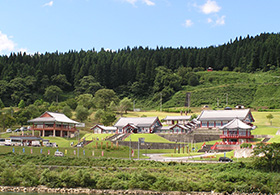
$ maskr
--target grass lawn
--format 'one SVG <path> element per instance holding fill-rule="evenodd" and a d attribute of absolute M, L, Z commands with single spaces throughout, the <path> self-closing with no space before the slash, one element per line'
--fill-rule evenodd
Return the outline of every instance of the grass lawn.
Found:
<path fill-rule="evenodd" d="M 60 151 L 64 153 L 64 156 L 72 157 L 89 158 L 100 158 L 104 157 L 109 158 L 129 158 L 129 148 L 120 146 L 117 149 L 115 145 L 113 149 L 112 150 L 110 146 L 106 149 L 105 143 L 102 150 L 100 147 L 100 143 L 98 149 L 92 147 L 90 148 L 86 147 L 82 148 L 70 147 L 65 148 L 63 147 L 54 148 L 50 147 L 31 147 L 15 146 L 17 147 L 9 146 L 0 146 L 0 154 L 4 154 L 11 153 L 20 154 L 33 155 L 31 156 L 42 155 L 53 156 L 56 150 Z M 133 159 L 137 159 L 138 157 L 138 152 L 139 151 L 135 150 Z M 140 158 L 146 158 L 148 157 L 143 156 L 144 152 L 140 150 Z"/>
<path fill-rule="evenodd" d="M 175 155 L 175 153 L 165 154 L 161 156 L 168 157 L 183 157 L 194 156 L 204 154 L 202 153 L 195 152 L 185 153 L 181 153 L 183 152 L 182 149 L 180 154 L 176 153 Z"/>
<path fill-rule="evenodd" d="M 78 142 L 77 138 L 76 140 L 66 139 L 68 138 L 56 137 L 43 137 L 41 138 L 45 139 L 50 141 L 48 142 L 55 143 L 59 146 L 57 147 L 63 147 L 65 148 L 70 147 L 71 142 L 74 142 L 74 144 L 78 143 Z"/>
<path fill-rule="evenodd" d="M 103 140 L 107 137 L 109 137 L 113 135 L 114 134 L 97 134 L 91 133 L 87 133 L 80 139 L 84 139 L 85 137 L 85 140 L 97 140 L 97 137 L 99 140 Z"/>
<path fill-rule="evenodd" d="M 267 126 L 265 125 L 258 125 L 256 129 L 251 131 L 253 135 L 275 135 L 276 133 L 280 128 Z"/>
<path fill-rule="evenodd" d="M 280 116 L 280 112 L 252 112 L 252 114 L 255 120 L 254 125 L 261 126 L 266 126 L 279 127 L 280 130 L 280 119 L 279 121 Z M 272 125 L 270 125 L 270 123 L 268 119 L 265 117 L 270 114 L 271 114 L 272 114 L 274 118 L 272 120 Z"/>
<path fill-rule="evenodd" d="M 275 143 L 280 143 L 280 135 L 275 135 L 273 139 L 272 137 L 268 142 L 270 143 L 277 142 Z"/>
<path fill-rule="evenodd" d="M 161 137 L 155 134 L 130 134 L 132 135 L 128 137 L 123 141 L 130 141 L 130 137 L 131 137 L 131 141 L 136 142 L 138 142 L 138 139 L 141 138 L 145 138 L 145 142 L 151 142 L 166 143 L 175 143 L 173 142 L 172 142 Z"/>
<path fill-rule="evenodd" d="M 165 118 L 167 116 L 178 116 L 181 114 L 179 113 L 166 112 L 152 111 L 149 111 L 145 112 L 128 112 L 128 113 L 123 115 L 123 117 L 140 117 L 144 116 L 149 117 L 155 117 L 157 116 L 160 120 Z M 191 114 L 193 114 L 192 112 Z"/>

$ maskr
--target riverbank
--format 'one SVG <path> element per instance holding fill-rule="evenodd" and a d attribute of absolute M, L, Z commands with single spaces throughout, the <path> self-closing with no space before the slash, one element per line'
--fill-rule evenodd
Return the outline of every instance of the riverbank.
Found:
<path fill-rule="evenodd" d="M 84 194 L 103 195 L 107 194 L 114 195 L 119 195 L 123 194 L 130 195 L 220 195 L 229 194 L 226 192 L 222 193 L 210 192 L 181 192 L 177 191 L 165 192 L 147 191 L 143 190 L 103 190 L 99 189 L 79 188 L 49 188 L 45 186 L 31 187 L 27 187 L 7 186 L 0 186 L 0 192 L 8 192 L 29 193 L 48 193 L 55 194 L 53 193 L 62 194 Z M 259 195 L 263 193 L 236 193 L 238 192 L 232 194 L 239 195 L 243 194 L 250 195 Z M 278 193 L 274 195 L 280 195 L 279 191 Z"/>

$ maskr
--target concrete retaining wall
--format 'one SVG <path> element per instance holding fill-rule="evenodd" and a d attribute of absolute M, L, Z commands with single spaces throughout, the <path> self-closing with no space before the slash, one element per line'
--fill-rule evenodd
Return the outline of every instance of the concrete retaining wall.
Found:
<path fill-rule="evenodd" d="M 247 158 L 253 156 L 253 149 L 244 148 L 242 149 L 236 149 L 234 155 L 235 158 Z"/>
<path fill-rule="evenodd" d="M 275 136 L 271 135 L 254 135 L 254 138 L 273 138 Z"/>
<path fill-rule="evenodd" d="M 170 143 L 160 143 L 152 142 L 148 142 L 141 145 L 140 143 L 140 149 L 174 149 L 174 147 L 182 147 L 186 146 L 184 144 Z M 118 141 L 119 145 L 126 146 L 130 146 L 130 142 L 128 141 Z M 134 149 L 138 149 L 138 142 L 131 142 L 131 147 Z"/>
<path fill-rule="evenodd" d="M 212 134 L 206 135 L 208 134 L 200 134 L 193 133 L 189 134 L 157 134 L 160 136 L 170 141 L 177 142 L 189 142 L 189 143 L 193 141 L 194 142 L 205 142 L 209 141 L 216 140 L 220 139 L 219 135 Z"/>

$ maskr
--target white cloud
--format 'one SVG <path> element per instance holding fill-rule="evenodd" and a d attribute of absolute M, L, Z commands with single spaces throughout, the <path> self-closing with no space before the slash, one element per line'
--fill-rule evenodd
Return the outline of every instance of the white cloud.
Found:
<path fill-rule="evenodd" d="M 21 48 L 17 51 L 19 52 L 29 54 L 28 50 L 25 48 Z"/>
<path fill-rule="evenodd" d="M 220 17 L 219 16 L 215 23 L 217 25 L 224 25 L 225 23 L 225 17 L 227 16 L 224 15 Z"/>
<path fill-rule="evenodd" d="M 216 13 L 220 11 L 221 7 L 219 6 L 218 5 L 216 1 L 207 0 L 207 1 L 204 5 L 200 6 L 200 10 L 205 14 Z"/>
<path fill-rule="evenodd" d="M 44 4 L 43 7 L 47 6 L 51 6 L 49 7 L 53 6 L 53 1 L 51 1 L 49 2 Z"/>
<path fill-rule="evenodd" d="M 0 30 L 0 53 L 4 52 L 2 51 L 10 52 L 14 50 L 16 45 L 12 40 L 10 40 L 6 34 L 3 34 Z"/>
<path fill-rule="evenodd" d="M 124 1 L 133 5 L 136 5 L 134 4 L 138 1 L 136 0 L 124 0 Z"/>
<path fill-rule="evenodd" d="M 210 18 L 208 18 L 207 21 L 207 23 L 212 23 L 214 21 Z"/>
<path fill-rule="evenodd" d="M 143 0 L 144 3 L 149 6 L 154 6 L 155 4 L 155 3 L 149 0 Z"/>
<path fill-rule="evenodd" d="M 184 24 L 185 27 L 191 27 L 193 24 L 192 20 L 188 19 L 187 19 Z"/>
<path fill-rule="evenodd" d="M 149 0 L 141 0 L 142 2 L 149 6 L 154 6 L 155 4 L 153 1 Z M 125 2 L 132 4 L 134 7 L 135 5 L 135 4 L 140 0 L 122 0 Z"/>
<path fill-rule="evenodd" d="M 25 52 L 27 54 L 31 54 L 29 53 L 27 48 L 17 48 L 17 44 L 13 41 L 11 40 L 13 36 L 8 36 L 5 34 L 3 34 L 0 30 L 0 55 L 6 55 L 12 52 L 16 52 L 15 53 L 19 52 L 23 53 Z"/>

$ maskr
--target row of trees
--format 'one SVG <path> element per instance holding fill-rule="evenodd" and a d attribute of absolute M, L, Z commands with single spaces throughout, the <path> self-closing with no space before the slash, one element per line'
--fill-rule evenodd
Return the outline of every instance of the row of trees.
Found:
<path fill-rule="evenodd" d="M 52 102 L 51 104 L 41 99 L 36 101 L 32 104 L 27 106 L 22 99 L 18 105 L 18 111 L 14 113 L 14 109 L 12 107 L 4 109 L 4 105 L 0 98 L 0 104 L 1 108 L 0 113 L 0 126 L 4 129 L 12 126 L 18 124 L 22 125 L 27 124 L 27 121 L 33 118 L 40 116 L 43 112 L 47 111 L 57 112 L 61 112 L 70 118 L 74 117 L 78 120 L 82 122 L 86 120 L 95 110 L 96 112 L 94 116 L 95 121 L 101 123 L 105 125 L 111 125 L 116 119 L 116 113 L 121 115 L 132 109 L 132 100 L 126 97 L 120 100 L 114 91 L 109 89 L 99 89 L 94 95 L 90 94 L 83 94 L 79 95 L 75 98 L 70 98 L 65 101 L 59 102 Z M 73 111 L 76 114 L 73 117 Z"/>
<path fill-rule="evenodd" d="M 159 93 L 164 93 L 163 97 L 169 98 L 171 94 L 180 89 L 182 85 L 190 84 L 195 85 L 199 84 L 195 72 L 201 70 L 205 70 L 210 66 L 216 70 L 230 70 L 249 72 L 253 72 L 259 70 L 267 71 L 277 69 L 280 65 L 280 34 L 262 34 L 255 37 L 238 38 L 225 44 L 216 47 L 212 46 L 204 48 L 162 48 L 164 47 L 153 49 L 140 47 L 119 49 L 117 52 L 102 50 L 97 53 L 94 49 L 87 51 L 71 51 L 64 53 L 51 53 L 28 55 L 24 53 L 12 54 L 9 56 L 0 56 L 0 96 L 6 106 L 13 106 L 18 104 L 22 99 L 28 104 L 32 104 L 35 100 L 43 98 L 47 101 L 60 101 L 59 97 L 51 94 L 54 91 L 65 94 L 76 92 L 74 93 L 77 95 L 86 93 L 94 95 L 97 90 L 104 88 L 114 90 L 120 98 L 127 97 L 141 97 L 150 96 L 157 98 Z"/>

